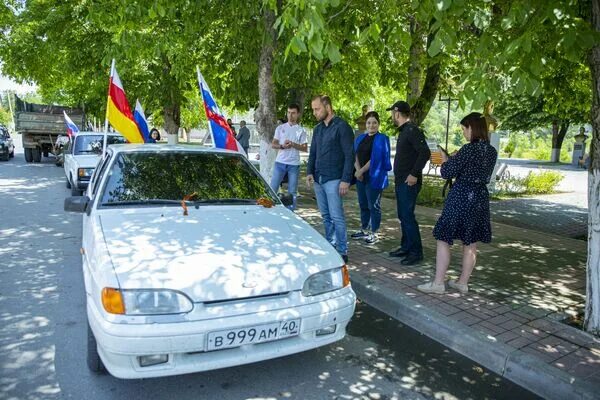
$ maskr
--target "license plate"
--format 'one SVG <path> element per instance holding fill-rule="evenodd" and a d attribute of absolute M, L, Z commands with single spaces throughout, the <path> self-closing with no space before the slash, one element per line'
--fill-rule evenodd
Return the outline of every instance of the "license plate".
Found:
<path fill-rule="evenodd" d="M 293 320 L 283 321 L 269 324 L 211 332 L 208 335 L 207 351 L 219 350 L 227 348 L 236 347 L 247 344 L 253 344 L 282 339 L 299 335 L 300 319 Z"/>

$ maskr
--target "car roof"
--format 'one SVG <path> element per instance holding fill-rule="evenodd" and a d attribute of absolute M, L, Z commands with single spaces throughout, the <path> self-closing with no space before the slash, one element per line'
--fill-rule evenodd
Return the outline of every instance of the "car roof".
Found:
<path fill-rule="evenodd" d="M 113 144 L 108 148 L 114 153 L 137 152 L 158 152 L 162 153 L 173 152 L 191 152 L 225 154 L 237 154 L 242 155 L 239 152 L 220 148 L 207 147 L 196 145 L 181 145 L 177 144 L 173 145 L 169 144 L 157 144 L 145 143 L 143 144 Z"/>
<path fill-rule="evenodd" d="M 81 131 L 75 134 L 77 135 L 74 136 L 96 136 L 100 135 L 104 136 L 105 132 L 99 132 L 85 131 Z M 118 133 L 110 132 L 107 133 L 107 136 L 115 136 L 122 137 L 122 135 Z"/>

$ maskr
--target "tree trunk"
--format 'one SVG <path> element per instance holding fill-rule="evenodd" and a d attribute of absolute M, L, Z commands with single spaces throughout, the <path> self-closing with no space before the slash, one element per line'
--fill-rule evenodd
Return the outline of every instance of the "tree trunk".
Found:
<path fill-rule="evenodd" d="M 584 329 L 596 335 L 600 335 L 600 44 L 596 44 L 592 49 L 588 57 L 593 86 L 592 89 L 593 99 L 591 112 L 593 132 L 589 153 L 591 158 L 588 183 L 588 205 L 589 209 L 588 222 L 588 250 L 586 300 Z M 600 33 L 600 2 L 592 1 L 591 21 L 593 30 Z"/>
<path fill-rule="evenodd" d="M 406 88 L 407 94 L 407 102 L 412 105 L 416 102 L 421 92 L 420 85 L 421 79 L 423 72 L 423 68 L 422 64 L 425 50 L 425 37 L 426 33 L 423 28 L 423 25 L 418 22 L 415 16 L 411 16 L 410 19 L 411 23 L 410 25 L 411 43 L 409 51 L 409 56 L 408 79 Z"/>
<path fill-rule="evenodd" d="M 551 162 L 560 162 L 560 153 L 564 139 L 570 125 L 570 121 L 566 120 L 562 120 L 561 124 L 559 129 L 558 121 L 553 121 L 552 132 L 552 145 Z"/>
<path fill-rule="evenodd" d="M 270 182 L 274 160 L 275 150 L 270 148 L 270 144 L 273 138 L 276 125 L 276 99 L 275 88 L 273 78 L 273 64 L 277 33 L 273 26 L 275 21 L 275 13 L 267 7 L 263 7 L 263 21 L 265 32 L 259 62 L 258 84 L 259 100 L 259 104 L 255 113 L 256 127 L 261 137 L 260 168 L 261 173 L 266 180 Z M 269 146 L 263 145 L 268 142 Z"/>
<path fill-rule="evenodd" d="M 174 144 L 178 143 L 178 135 L 180 124 L 180 104 L 172 104 L 174 105 L 164 107 L 163 110 L 164 124 L 164 128 L 167 132 L 168 144 Z"/>
<path fill-rule="evenodd" d="M 421 125 L 427 115 L 438 93 L 440 77 L 440 72 L 441 66 L 439 62 L 436 62 L 428 67 L 426 73 L 425 82 L 422 91 L 415 104 L 411 108 L 411 120 L 417 125 Z"/>

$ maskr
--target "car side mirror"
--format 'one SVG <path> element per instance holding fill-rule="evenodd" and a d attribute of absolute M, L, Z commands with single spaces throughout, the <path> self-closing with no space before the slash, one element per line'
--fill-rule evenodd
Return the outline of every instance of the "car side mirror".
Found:
<path fill-rule="evenodd" d="M 82 213 L 86 212 L 90 201 L 89 197 L 85 195 L 81 196 L 77 196 L 67 197 L 64 201 L 64 211 Z"/>
<path fill-rule="evenodd" d="M 288 193 L 281 193 L 280 192 L 279 197 L 284 206 L 288 207 L 293 205 L 293 195 L 292 195 Z"/>

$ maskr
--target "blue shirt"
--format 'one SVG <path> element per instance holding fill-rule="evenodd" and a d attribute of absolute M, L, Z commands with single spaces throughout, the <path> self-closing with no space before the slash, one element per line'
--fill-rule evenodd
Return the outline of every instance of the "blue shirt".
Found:
<path fill-rule="evenodd" d="M 307 175 L 312 175 L 317 183 L 324 183 L 331 180 L 341 179 L 344 182 L 350 183 L 353 175 L 354 153 L 353 149 L 354 135 L 352 128 L 341 118 L 334 116 L 327 126 L 323 120 L 314 128 L 309 155 L 307 170 Z"/>

